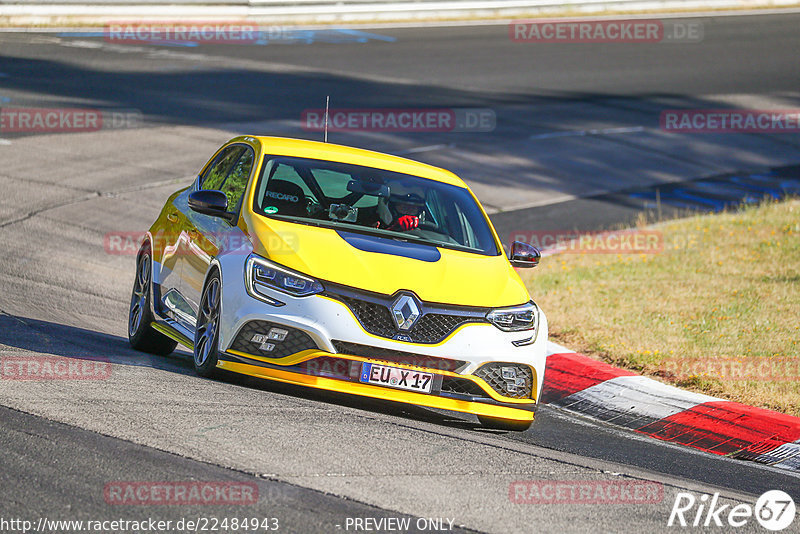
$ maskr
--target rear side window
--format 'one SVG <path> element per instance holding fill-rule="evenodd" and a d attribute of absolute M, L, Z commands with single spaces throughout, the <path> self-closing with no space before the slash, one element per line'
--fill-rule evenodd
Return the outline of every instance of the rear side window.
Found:
<path fill-rule="evenodd" d="M 235 145 L 226 148 L 222 151 L 207 169 L 202 178 L 200 184 L 200 188 L 204 190 L 220 190 L 228 174 L 237 160 L 238 160 L 245 148 L 240 145 Z"/>
<path fill-rule="evenodd" d="M 253 167 L 254 159 L 254 152 L 250 147 L 246 147 L 239 159 L 235 162 L 219 190 L 226 194 L 228 201 L 229 209 L 238 209 L 245 190 Z"/>

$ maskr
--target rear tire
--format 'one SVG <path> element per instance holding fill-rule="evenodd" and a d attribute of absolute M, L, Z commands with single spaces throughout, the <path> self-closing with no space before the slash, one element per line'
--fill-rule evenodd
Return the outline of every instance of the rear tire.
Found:
<path fill-rule="evenodd" d="M 532 420 L 528 421 L 522 421 L 478 415 L 478 419 L 484 428 L 498 430 L 522 432 L 529 429 L 533 422 Z"/>
<path fill-rule="evenodd" d="M 218 360 L 220 305 L 222 289 L 220 275 L 215 270 L 208 279 L 203 291 L 197 319 L 194 343 L 193 360 L 196 372 L 201 376 L 211 378 L 216 374 L 216 367 Z"/>
<path fill-rule="evenodd" d="M 152 280 L 152 265 L 149 245 L 145 245 L 141 250 L 137 258 L 136 277 L 133 287 L 129 311 L 128 332 L 130 345 L 137 350 L 158 355 L 167 355 L 173 352 L 177 346 L 177 342 L 152 328 L 151 324 L 154 320 L 151 310 Z"/>

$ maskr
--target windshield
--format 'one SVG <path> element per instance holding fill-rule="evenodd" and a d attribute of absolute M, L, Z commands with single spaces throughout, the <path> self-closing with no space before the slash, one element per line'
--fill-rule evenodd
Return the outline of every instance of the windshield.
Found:
<path fill-rule="evenodd" d="M 267 156 L 255 191 L 254 210 L 263 215 L 302 223 L 363 232 L 395 239 L 402 239 L 434 246 L 461 250 L 488 255 L 499 255 L 494 237 L 484 214 L 468 191 L 463 188 L 415 176 L 362 166 L 303 158 Z"/>

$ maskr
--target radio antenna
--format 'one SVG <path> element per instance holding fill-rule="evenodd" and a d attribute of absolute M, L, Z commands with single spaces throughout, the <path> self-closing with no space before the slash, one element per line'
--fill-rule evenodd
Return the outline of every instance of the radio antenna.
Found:
<path fill-rule="evenodd" d="M 327 143 L 328 135 L 328 127 L 329 105 L 329 95 L 327 95 L 326 98 L 326 106 L 324 118 L 324 142 Z"/>

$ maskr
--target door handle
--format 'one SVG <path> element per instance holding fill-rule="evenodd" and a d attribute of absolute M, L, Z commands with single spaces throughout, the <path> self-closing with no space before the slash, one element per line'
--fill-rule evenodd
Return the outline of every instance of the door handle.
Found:
<path fill-rule="evenodd" d="M 167 220 L 173 223 L 177 223 L 179 219 L 177 214 L 175 213 L 171 213 L 167 214 Z"/>

